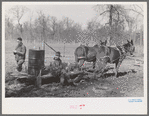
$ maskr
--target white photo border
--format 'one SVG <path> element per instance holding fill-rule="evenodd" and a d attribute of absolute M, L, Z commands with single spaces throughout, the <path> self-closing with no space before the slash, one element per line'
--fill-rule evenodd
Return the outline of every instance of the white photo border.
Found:
<path fill-rule="evenodd" d="M 2 2 L 2 114 L 147 114 L 147 62 L 147 2 Z M 130 97 L 126 97 L 106 98 L 55 98 L 5 98 L 5 9 L 6 5 L 12 4 L 15 5 L 46 5 L 50 4 L 59 5 L 66 4 L 64 5 L 73 4 L 78 5 L 83 4 L 83 5 L 88 4 L 98 4 L 96 3 L 101 4 L 143 4 L 144 6 L 144 17 L 144 97 L 134 97 L 136 98 Z M 85 104 L 85 107 L 82 109 L 70 109 L 70 105 L 79 105 L 81 104 Z M 135 102 L 131 103 L 127 101 L 130 99 L 140 99 L 143 101 L 141 102 Z"/>

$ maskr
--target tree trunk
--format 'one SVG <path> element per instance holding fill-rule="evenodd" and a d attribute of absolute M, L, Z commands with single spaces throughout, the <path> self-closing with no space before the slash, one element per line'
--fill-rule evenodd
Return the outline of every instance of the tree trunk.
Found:
<path fill-rule="evenodd" d="M 43 37 L 41 42 L 45 41 L 45 22 L 43 17 Z M 45 50 L 45 44 L 43 44 L 43 50 Z"/>
<path fill-rule="evenodd" d="M 21 38 L 23 38 L 23 32 L 22 23 L 21 25 L 19 21 L 18 23 L 20 28 L 19 29 L 21 34 Z"/>
<path fill-rule="evenodd" d="M 112 39 L 112 13 L 113 5 L 110 5 L 110 11 L 109 20 L 110 32 L 110 42 Z"/>
<path fill-rule="evenodd" d="M 140 46 L 144 45 L 143 44 L 143 33 L 141 29 L 140 31 Z"/>

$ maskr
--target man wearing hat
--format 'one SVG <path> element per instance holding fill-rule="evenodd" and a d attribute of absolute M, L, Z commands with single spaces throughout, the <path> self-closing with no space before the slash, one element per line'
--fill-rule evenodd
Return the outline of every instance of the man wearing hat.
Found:
<path fill-rule="evenodd" d="M 53 65 L 56 67 L 61 67 L 62 63 L 61 59 L 60 58 L 61 56 L 59 51 L 57 52 L 56 53 L 54 59 Z"/>
<path fill-rule="evenodd" d="M 46 67 L 45 68 L 43 71 L 44 76 L 45 75 L 49 73 L 50 71 L 50 74 L 52 70 L 52 74 L 58 76 L 59 76 L 63 67 L 62 62 L 60 58 L 61 57 L 60 52 L 56 52 L 55 55 L 54 59 L 53 57 L 54 61 L 51 63 L 50 64 L 50 65 Z"/>
<path fill-rule="evenodd" d="M 17 62 L 17 68 L 16 69 L 20 72 L 22 69 L 22 65 L 25 61 L 26 49 L 27 48 L 23 45 L 22 40 L 22 38 L 20 37 L 18 38 L 17 39 L 18 45 L 16 47 L 13 53 L 14 53 L 16 62 Z"/>

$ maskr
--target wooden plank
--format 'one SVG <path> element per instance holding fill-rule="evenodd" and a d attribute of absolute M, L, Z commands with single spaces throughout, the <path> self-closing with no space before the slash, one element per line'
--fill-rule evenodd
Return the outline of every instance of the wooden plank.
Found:
<path fill-rule="evenodd" d="M 39 88 L 41 88 L 41 80 L 42 82 L 41 77 L 41 69 L 39 73 L 39 74 L 36 78 L 36 86 Z"/>
<path fill-rule="evenodd" d="M 28 76 L 28 73 L 18 72 L 14 72 L 10 75 L 13 76 Z"/>

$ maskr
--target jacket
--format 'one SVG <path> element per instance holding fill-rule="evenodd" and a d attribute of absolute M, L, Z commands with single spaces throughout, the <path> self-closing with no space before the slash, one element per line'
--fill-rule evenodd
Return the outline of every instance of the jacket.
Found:
<path fill-rule="evenodd" d="M 20 45 L 19 45 L 15 48 L 16 52 L 15 54 L 14 52 L 15 56 L 15 60 L 17 61 L 21 60 L 25 60 L 26 50 L 26 48 L 23 44 L 23 43 Z"/>
<path fill-rule="evenodd" d="M 58 69 L 60 68 L 61 70 L 63 68 L 61 59 L 56 59 L 54 58 L 53 66 Z"/>

